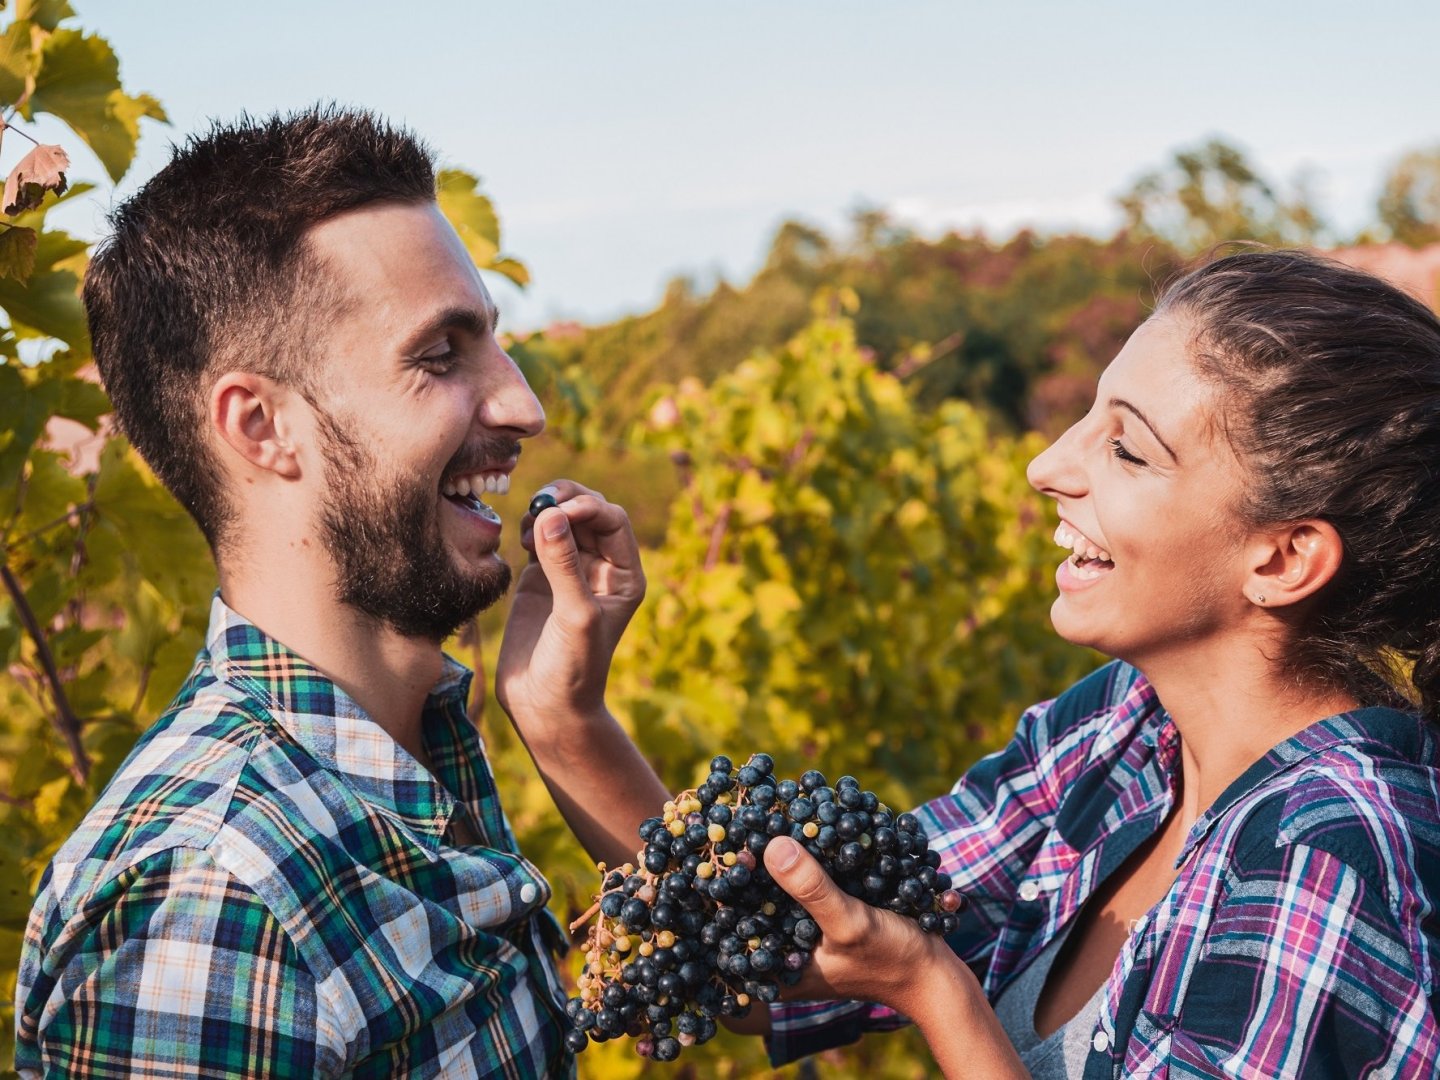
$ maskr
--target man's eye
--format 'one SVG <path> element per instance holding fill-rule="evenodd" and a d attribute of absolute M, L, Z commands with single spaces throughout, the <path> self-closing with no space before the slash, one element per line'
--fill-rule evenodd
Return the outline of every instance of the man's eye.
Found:
<path fill-rule="evenodd" d="M 415 359 L 415 363 L 425 371 L 435 374 L 445 373 L 455 365 L 456 355 L 453 351 L 448 350 L 442 353 L 423 355 Z"/>

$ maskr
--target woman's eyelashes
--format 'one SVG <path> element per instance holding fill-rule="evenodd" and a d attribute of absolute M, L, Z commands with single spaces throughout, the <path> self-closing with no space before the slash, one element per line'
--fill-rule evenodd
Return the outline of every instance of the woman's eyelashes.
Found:
<path fill-rule="evenodd" d="M 1145 466 L 1147 462 L 1131 453 L 1117 437 L 1109 437 L 1107 441 L 1114 456 L 1123 462 L 1139 466 Z"/>

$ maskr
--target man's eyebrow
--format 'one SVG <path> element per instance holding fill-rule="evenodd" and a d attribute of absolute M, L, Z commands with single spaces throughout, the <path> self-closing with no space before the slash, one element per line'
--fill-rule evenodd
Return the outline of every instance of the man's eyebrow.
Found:
<path fill-rule="evenodd" d="M 1116 397 L 1111 397 L 1108 403 L 1109 407 L 1123 409 L 1131 413 L 1143 423 L 1176 464 L 1179 464 L 1179 459 L 1177 454 L 1163 438 L 1155 427 L 1139 408 L 1126 400 Z"/>
<path fill-rule="evenodd" d="M 486 310 L 460 306 L 448 308 L 437 313 L 411 334 L 407 348 L 416 347 L 426 338 L 442 331 L 459 330 L 474 336 L 481 336 L 488 331 L 493 333 L 498 325 L 499 315 L 498 308 L 493 306 Z"/>

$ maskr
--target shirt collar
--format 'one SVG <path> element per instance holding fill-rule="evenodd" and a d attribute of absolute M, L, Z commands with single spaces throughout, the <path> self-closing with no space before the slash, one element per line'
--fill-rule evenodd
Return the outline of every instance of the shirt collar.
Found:
<path fill-rule="evenodd" d="M 365 713 L 363 709 L 326 675 L 224 603 L 218 592 L 213 599 L 206 648 L 216 676 L 262 703 L 278 725 L 323 768 L 336 774 L 364 800 L 402 825 L 430 852 L 437 850 L 457 801 L 435 777 Z M 465 707 L 472 672 L 446 655 L 439 678 L 428 693 L 424 709 L 425 731 L 435 730 L 435 718 Z"/>
<path fill-rule="evenodd" d="M 1424 720 L 1417 715 L 1386 707 L 1367 707 L 1335 715 L 1318 721 L 1273 748 L 1241 774 L 1200 817 L 1191 831 L 1181 856 L 1182 861 L 1225 813 L 1244 797 L 1268 784 L 1274 778 L 1293 769 L 1310 758 L 1341 745 L 1363 746 L 1377 757 L 1419 762 L 1428 752 L 1425 748 L 1428 738 Z"/>

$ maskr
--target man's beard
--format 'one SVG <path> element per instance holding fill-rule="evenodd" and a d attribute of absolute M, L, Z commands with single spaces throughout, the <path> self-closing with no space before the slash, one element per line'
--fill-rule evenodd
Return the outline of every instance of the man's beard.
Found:
<path fill-rule="evenodd" d="M 459 567 L 445 546 L 440 529 L 437 486 L 427 486 L 424 480 L 385 475 L 349 424 L 323 409 L 317 409 L 325 459 L 326 492 L 321 507 L 320 522 L 324 543 L 338 570 L 338 599 L 406 636 L 443 642 L 478 613 L 504 596 L 511 580 L 511 567 L 496 559 L 477 567 Z M 500 452 L 470 447 L 455 471 L 464 473 L 466 464 L 508 458 L 519 448 L 507 441 Z"/>

